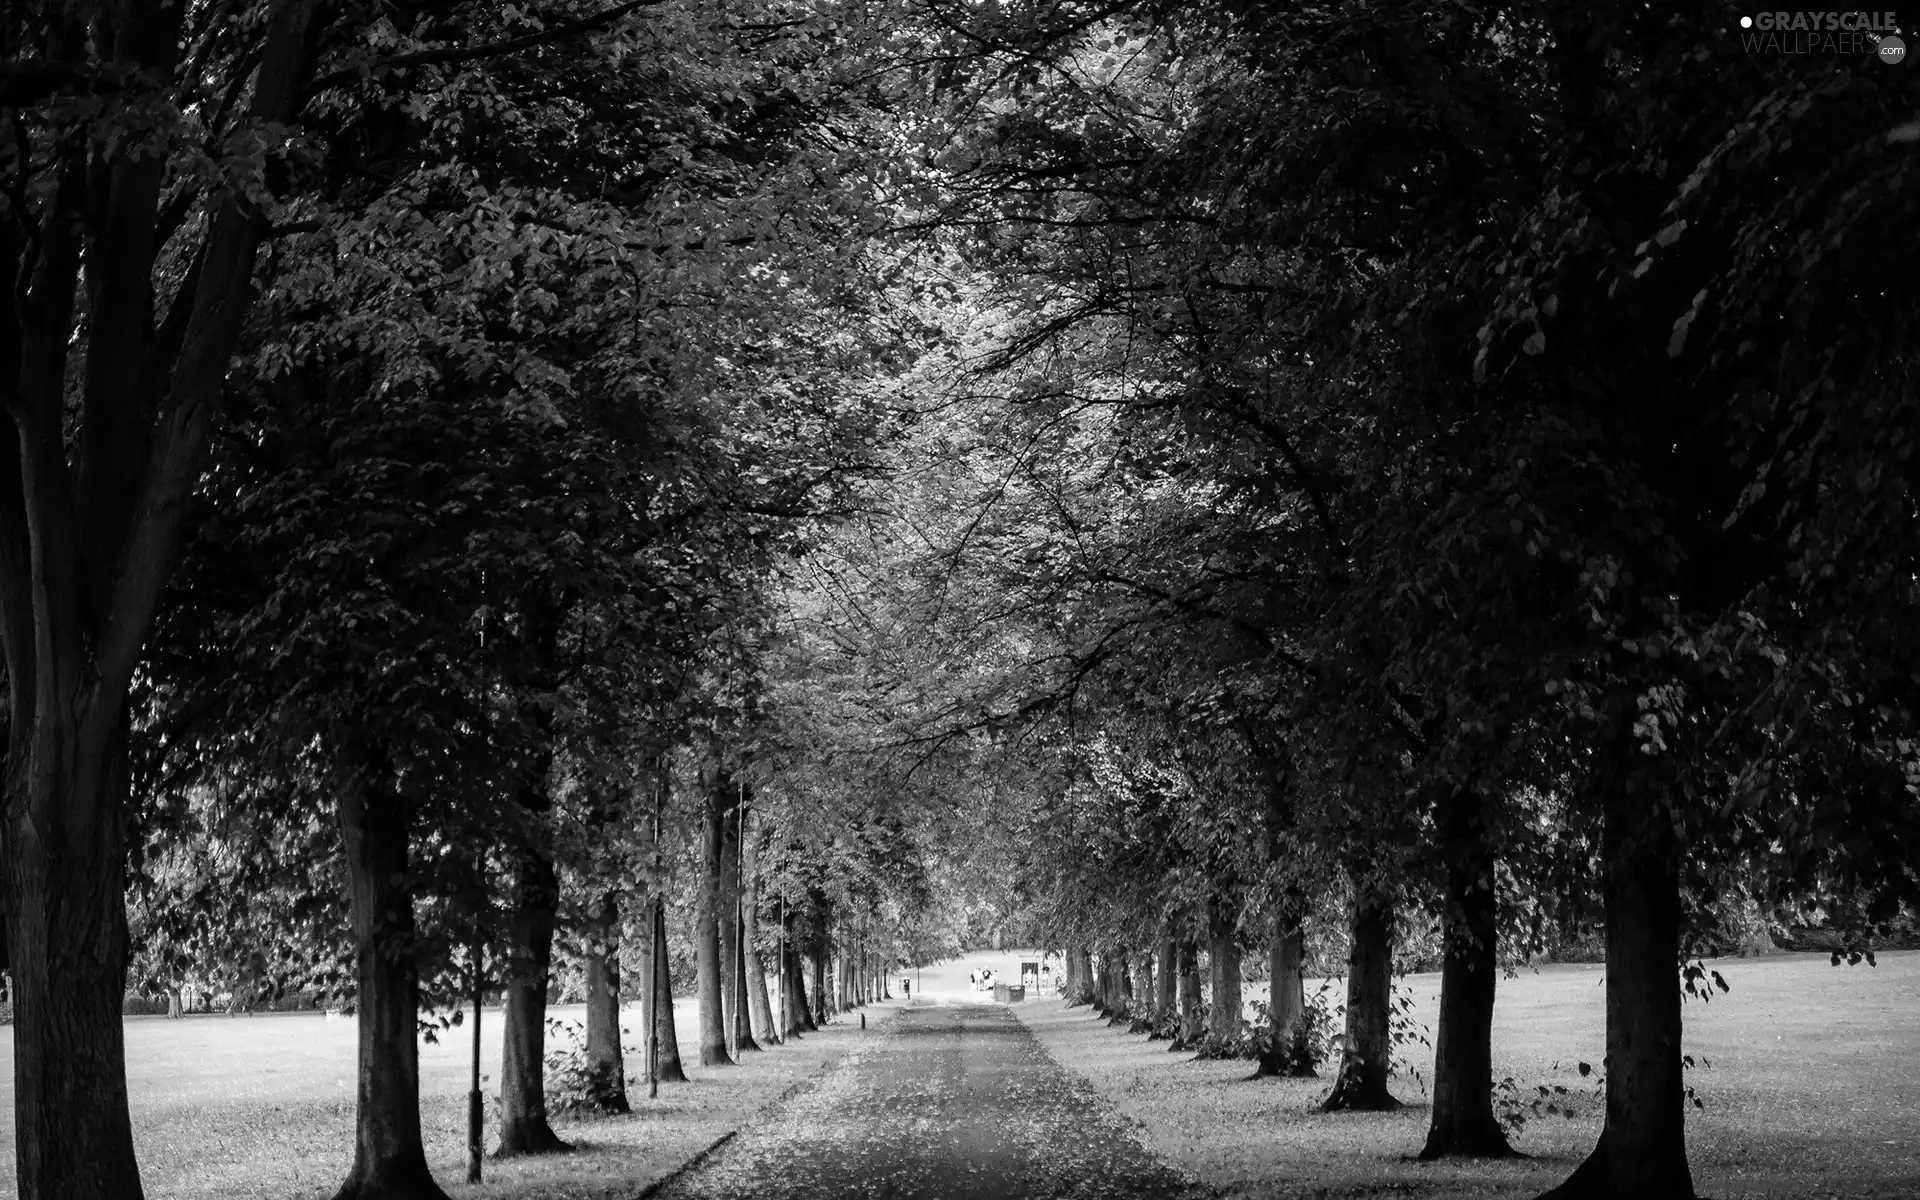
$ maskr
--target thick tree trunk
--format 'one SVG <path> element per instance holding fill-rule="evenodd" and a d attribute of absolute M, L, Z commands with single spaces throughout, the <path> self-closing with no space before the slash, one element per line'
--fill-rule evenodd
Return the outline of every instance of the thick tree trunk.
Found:
<path fill-rule="evenodd" d="M 1202 1015 L 1202 979 L 1199 967 L 1199 951 L 1197 942 L 1191 939 L 1184 939 L 1179 942 L 1178 981 L 1178 1000 L 1181 1016 L 1179 1032 L 1169 1050 L 1177 1051 L 1193 1048 L 1204 1035 L 1205 1030 Z"/>
<path fill-rule="evenodd" d="M 823 1024 L 830 1020 L 835 1014 L 829 1003 L 830 997 L 827 988 L 827 953 L 823 948 L 817 950 L 811 957 L 811 1005 L 817 1023 Z"/>
<path fill-rule="evenodd" d="M 1154 1008 L 1156 1017 L 1163 1016 L 1173 1011 L 1178 1001 L 1177 983 L 1179 958 L 1177 941 L 1170 937 L 1161 940 L 1156 947 L 1157 959 L 1155 974 Z"/>
<path fill-rule="evenodd" d="M 1072 1005 L 1093 1004 L 1095 1000 L 1094 992 L 1095 984 L 1090 951 L 1084 945 L 1069 951 L 1075 974 L 1074 984 L 1068 999 Z"/>
<path fill-rule="evenodd" d="M 597 1110 L 615 1114 L 630 1112 L 625 1086 L 625 1069 L 620 1021 L 621 1002 L 619 948 L 620 913 L 616 894 L 604 893 L 592 916 L 585 957 L 586 1013 L 586 1058 L 592 1077 L 592 1097 Z"/>
<path fill-rule="evenodd" d="M 61 699 L 45 706 L 37 721 L 28 716 L 33 700 L 14 679 L 12 721 L 0 728 L 9 739 L 4 760 L 6 921 L 14 995 L 14 1110 L 18 1194 L 25 1200 L 137 1200 L 142 1194 L 128 1111 L 122 1014 L 128 942 L 123 893 L 127 736 L 123 719 L 98 730 Z M 12 431 L 0 417 L 0 433 L 11 441 Z"/>
<path fill-rule="evenodd" d="M 788 1025 L 785 1030 L 786 1037 L 799 1037 L 816 1029 L 808 1010 L 802 962 L 796 938 L 796 919 L 792 911 L 785 911 L 783 915 L 781 956 L 782 988 Z"/>
<path fill-rule="evenodd" d="M 687 1082 L 680 1053 L 674 1016 L 671 965 L 668 958 L 668 943 L 663 899 L 656 896 L 652 902 L 652 930 L 644 972 L 652 981 L 653 1034 L 657 1039 L 657 1079 L 662 1082 Z"/>
<path fill-rule="evenodd" d="M 559 898 L 558 880 L 551 857 L 544 844 L 524 848 L 518 867 L 515 908 L 512 920 L 512 948 L 502 1021 L 503 1043 L 500 1101 L 502 1126 L 494 1157 L 561 1152 L 572 1148 L 553 1132 L 547 1117 L 544 1087 L 547 995 L 552 955 L 552 943 Z"/>
<path fill-rule="evenodd" d="M 725 973 L 723 998 L 728 1039 L 736 1058 L 742 1053 L 760 1051 L 752 1032 L 741 933 L 741 909 L 744 895 L 741 866 L 742 808 L 736 803 L 723 814 L 721 857 L 721 947 Z"/>
<path fill-rule="evenodd" d="M 1233 1037 L 1239 1033 L 1243 1014 L 1241 957 L 1235 934 L 1237 915 L 1230 903 L 1217 896 L 1209 905 L 1209 945 L 1211 996 L 1209 1015 L 1209 1032 L 1218 1037 Z"/>
<path fill-rule="evenodd" d="M 409 824 L 406 800 L 396 792 L 351 779 L 341 787 L 337 810 L 348 869 L 351 917 L 356 949 L 357 1095 L 354 1163 L 335 1200 L 445 1200 L 445 1193 L 433 1179 L 425 1159 L 420 1122 L 417 1035 L 418 975 L 413 953 L 414 914 L 409 873 Z"/>
<path fill-rule="evenodd" d="M 1131 984 L 1125 950 L 1117 947 L 1108 958 L 1108 971 L 1110 1005 L 1108 1019 L 1109 1026 L 1126 1023 L 1131 994 Z"/>
<path fill-rule="evenodd" d="M 1272 1043 L 1260 1059 L 1257 1074 L 1266 1076 L 1313 1077 L 1317 1075 L 1309 1046 L 1304 994 L 1304 933 L 1283 911 L 1276 919 L 1270 946 L 1270 984 L 1269 1015 Z"/>
<path fill-rule="evenodd" d="M 1451 1154 L 1503 1157 L 1515 1154 L 1492 1110 L 1491 1036 L 1497 977 L 1497 894 L 1495 888 L 1495 859 L 1479 796 L 1463 788 L 1449 795 L 1438 814 L 1447 866 L 1443 930 L 1442 984 L 1429 1134 L 1419 1157 L 1427 1160 Z"/>
<path fill-rule="evenodd" d="M 734 963 L 736 1007 L 733 1016 L 735 1041 L 737 1052 L 758 1052 L 762 1049 L 753 1035 L 750 997 L 752 993 L 749 976 L 747 943 L 744 918 L 737 917 L 735 923 L 735 948 Z"/>
<path fill-rule="evenodd" d="M 1665 796 L 1640 762 L 1630 735 L 1623 735 L 1623 746 L 1596 768 L 1596 785 L 1603 790 L 1607 964 L 1605 974 L 1607 1033 L 1605 1126 L 1594 1151 L 1564 1183 L 1547 1193 L 1543 1200 L 1690 1200 L 1695 1195 L 1686 1149 L 1681 1004 L 1678 971 L 1680 960 L 1679 842 Z"/>
<path fill-rule="evenodd" d="M 723 996 L 728 974 L 721 956 L 721 926 L 732 922 L 723 918 L 722 874 L 730 783 L 723 773 L 707 781 L 701 836 L 702 852 L 700 895 L 696 919 L 696 944 L 700 1062 L 703 1067 L 721 1067 L 734 1065 L 727 1051 L 727 1032 Z"/>
<path fill-rule="evenodd" d="M 1146 1032 L 1150 1028 L 1154 995 L 1153 956 L 1150 951 L 1138 955 L 1130 964 L 1132 969 L 1128 1011 L 1130 1019 L 1128 1031 L 1136 1033 Z"/>
<path fill-rule="evenodd" d="M 1301 927 L 1308 905 L 1289 865 L 1290 856 L 1297 855 L 1293 763 L 1285 754 L 1266 759 L 1270 773 L 1265 818 L 1268 863 L 1271 873 L 1269 947 L 1269 1044 L 1261 1055 L 1256 1074 L 1263 1076 L 1313 1077 L 1316 1073 L 1306 1020 L 1303 969 L 1304 938 Z"/>
<path fill-rule="evenodd" d="M 787 957 L 790 974 L 788 984 L 789 997 L 793 1008 L 796 1033 L 817 1032 L 820 1021 L 816 1019 L 814 1007 L 809 998 L 806 963 L 804 957 L 790 941 Z"/>
<path fill-rule="evenodd" d="M 1386 892 L 1369 881 L 1356 877 L 1354 905 L 1350 928 L 1350 949 L 1345 1044 L 1334 1088 L 1322 1106 L 1323 1111 L 1351 1110 L 1386 1111 L 1400 1107 L 1388 1090 L 1391 1044 L 1392 904 Z"/>
<path fill-rule="evenodd" d="M 742 876 L 742 941 L 748 985 L 748 1000 L 751 1034 L 757 1039 L 778 1040 L 782 1035 L 776 1028 L 767 986 L 767 974 L 759 950 L 759 884 L 757 866 L 757 818 L 750 813 L 747 834 L 743 839 Z"/>
<path fill-rule="evenodd" d="M 0 652 L 8 691 L 0 731 L 0 860 L 14 997 L 14 1151 L 21 1200 L 138 1200 L 142 1191 L 128 1113 L 121 1009 L 129 947 L 124 902 L 128 775 L 126 698 L 193 506 L 188 501 L 241 326 L 251 306 L 250 278 L 267 220 L 239 193 L 213 201 L 201 235 L 186 239 L 185 259 L 196 263 L 167 317 L 186 316 L 174 339 L 156 331 L 153 281 L 170 150 L 70 141 L 46 148 L 45 178 L 62 180 L 39 229 L 24 206 L 11 209 L 1 255 L 14 265 L 15 286 L 1 305 L 7 395 L 0 407 Z M 78 63 L 83 34 L 122 70 L 164 93 L 177 72 L 184 4 L 65 10 L 44 26 Z M 286 122 L 304 77 L 312 0 L 271 4 L 244 114 L 250 124 Z M 76 312 L 85 307 L 87 337 L 74 336 Z M 31 33 L 9 55 L 33 56 Z"/>

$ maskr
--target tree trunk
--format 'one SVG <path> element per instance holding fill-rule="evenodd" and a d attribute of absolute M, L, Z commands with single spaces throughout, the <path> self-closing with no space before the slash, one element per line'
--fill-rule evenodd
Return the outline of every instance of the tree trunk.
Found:
<path fill-rule="evenodd" d="M 509 962 L 502 1021 L 503 1045 L 500 1100 L 502 1125 L 494 1157 L 561 1152 L 572 1148 L 554 1133 L 547 1118 L 544 1089 L 547 994 L 552 955 L 552 943 L 559 898 L 557 875 L 549 851 L 536 833 L 535 843 L 523 849 L 518 866 L 515 909 L 512 919 L 512 956 Z"/>
<path fill-rule="evenodd" d="M 1605 976 L 1607 1031 L 1605 1126 L 1593 1152 L 1564 1183 L 1547 1193 L 1543 1200 L 1690 1200 L 1695 1194 L 1686 1151 L 1681 1002 L 1677 973 L 1680 960 L 1679 841 L 1667 802 L 1628 733 L 1610 762 L 1595 764 L 1595 784 L 1603 790 L 1607 964 Z"/>
<path fill-rule="evenodd" d="M 142 1192 L 128 1112 L 122 1012 L 128 944 L 123 894 L 127 735 L 124 719 L 99 730 L 58 699 L 33 716 L 34 701 L 14 676 L 12 720 L 0 728 L 9 739 L 4 767 L 7 936 L 15 999 L 13 1040 L 18 1194 L 27 1199 L 139 1198 Z M 0 431 L 11 441 L 12 431 L 0 417 Z"/>
<path fill-rule="evenodd" d="M 1209 1019 L 1210 1032 L 1217 1037 L 1233 1037 L 1239 1034 L 1243 1014 L 1241 957 L 1235 934 L 1237 915 L 1224 897 L 1216 897 L 1209 905 L 1209 944 L 1211 996 Z"/>
<path fill-rule="evenodd" d="M 1128 998 L 1129 982 L 1124 950 L 1116 949 L 1103 958 L 1102 970 L 1106 980 L 1106 991 L 1108 1002 L 1106 1013 L 1108 1026 L 1125 1023 Z"/>
<path fill-rule="evenodd" d="M 1316 1072 L 1308 1039 L 1304 994 L 1304 934 L 1299 926 L 1284 912 L 1276 917 L 1274 932 L 1270 942 L 1270 983 L 1269 1016 L 1272 1039 L 1270 1047 L 1260 1058 L 1257 1075 L 1315 1078 Z"/>
<path fill-rule="evenodd" d="M 1495 888 L 1495 860 L 1479 796 L 1461 788 L 1447 796 L 1439 816 L 1447 869 L 1443 929 L 1442 983 L 1429 1134 L 1419 1157 L 1427 1160 L 1451 1154 L 1503 1157 L 1515 1154 L 1492 1110 L 1491 1038 L 1497 978 L 1497 894 Z"/>
<path fill-rule="evenodd" d="M 1157 946 L 1157 960 L 1155 974 L 1155 1015 L 1160 1018 L 1172 1012 L 1177 1004 L 1178 946 L 1176 939 L 1169 937 L 1161 940 Z"/>
<path fill-rule="evenodd" d="M 753 1035 L 749 996 L 752 991 L 749 978 L 747 942 L 744 917 L 737 916 L 734 922 L 735 931 L 733 964 L 735 979 L 734 992 L 736 999 L 733 1017 L 735 1043 L 738 1052 L 758 1052 L 762 1049 Z"/>
<path fill-rule="evenodd" d="M 723 814 L 721 855 L 720 906 L 721 950 L 725 973 L 723 999 L 728 1039 L 735 1056 L 760 1049 L 753 1037 L 748 1006 L 748 992 L 741 937 L 743 890 L 741 865 L 744 792 L 736 782 L 734 790 L 741 803 L 732 804 Z"/>
<path fill-rule="evenodd" d="M 1304 941 L 1302 923 L 1308 905 L 1290 867 L 1290 856 L 1297 855 L 1293 761 L 1284 753 L 1266 758 L 1269 774 L 1265 820 L 1268 865 L 1271 872 L 1269 948 L 1269 1044 L 1261 1055 L 1256 1074 L 1263 1076 L 1314 1077 L 1316 1073 L 1305 1010 L 1303 964 Z"/>
<path fill-rule="evenodd" d="M 743 928 L 742 933 L 748 988 L 750 1031 L 756 1039 L 778 1040 L 784 1033 L 777 1030 L 767 987 L 767 973 L 759 952 L 759 884 L 757 866 L 757 819 L 750 812 L 748 833 L 743 839 L 742 880 L 743 899 L 742 910 Z"/>
<path fill-rule="evenodd" d="M 787 956 L 789 973 L 788 992 L 795 1022 L 795 1033 L 816 1032 L 819 1026 L 813 1007 L 809 999 L 806 964 L 803 956 L 790 941 Z"/>
<path fill-rule="evenodd" d="M 817 1022 L 823 1024 L 830 1020 L 834 1013 L 829 1006 L 830 997 L 827 988 L 827 953 L 823 950 L 818 950 L 811 957 L 811 989 L 812 1007 Z"/>
<path fill-rule="evenodd" d="M 652 901 L 652 934 L 643 971 L 652 981 L 653 1033 L 657 1040 L 657 1079 L 662 1082 L 686 1082 L 678 1042 L 673 1010 L 673 993 L 663 898 L 656 896 Z"/>
<path fill-rule="evenodd" d="M 783 1037 L 796 1038 L 813 1028 L 806 1011 L 805 990 L 801 972 L 800 957 L 794 937 L 795 917 L 783 905 L 779 961 L 780 981 L 783 1009 Z"/>
<path fill-rule="evenodd" d="M 414 917 L 409 870 L 409 814 L 405 797 L 364 780 L 347 780 L 341 788 L 336 809 L 348 868 L 351 916 L 356 949 L 357 1095 L 354 1162 L 335 1200 L 446 1200 L 426 1164 L 420 1123 L 417 1034 L 418 976 L 413 951 Z"/>
<path fill-rule="evenodd" d="M 721 1067 L 734 1065 L 728 1054 L 723 993 L 728 973 L 721 958 L 721 926 L 732 922 L 723 918 L 722 873 L 730 784 L 725 773 L 718 773 L 707 781 L 701 836 L 702 850 L 701 886 L 696 921 L 696 943 L 700 1061 L 704 1067 Z"/>
<path fill-rule="evenodd" d="M 1321 1107 L 1323 1111 L 1353 1110 L 1386 1111 L 1400 1107 L 1388 1090 L 1391 1044 L 1391 947 L 1393 912 L 1390 899 L 1382 888 L 1356 875 L 1351 929 L 1345 1045 L 1333 1090 Z"/>
<path fill-rule="evenodd" d="M 1069 992 L 1069 1006 L 1094 1003 L 1095 982 L 1089 949 L 1082 946 L 1069 949 L 1069 961 L 1074 973 L 1074 980 Z"/>
<path fill-rule="evenodd" d="M 0 724 L 0 860 L 14 1005 L 14 1148 L 20 1200 L 136 1200 L 143 1195 L 128 1115 L 122 1008 L 129 946 L 124 903 L 128 777 L 127 695 L 191 513 L 190 497 L 252 291 L 249 283 L 267 221 L 249 196 L 214 199 L 200 235 L 187 238 L 182 260 L 195 263 L 165 319 L 186 316 L 175 338 L 156 331 L 153 277 L 162 242 L 160 204 L 172 150 L 69 140 L 32 169 L 17 164 L 15 180 L 61 179 L 38 230 L 26 205 L 10 208 L 4 251 L 16 283 L 1 307 L 7 396 L 0 404 L 0 654 L 7 691 Z M 165 93 L 177 72 L 183 5 L 131 5 L 62 14 L 43 26 L 78 59 L 85 34 L 123 70 Z M 304 76 L 312 0 L 273 3 L 245 109 L 248 125 L 287 122 Z M 91 206 L 98 238 L 89 241 L 75 204 Z M 34 57 L 31 33 L 8 56 Z M 75 337 L 76 315 L 84 306 L 87 337 Z"/>
<path fill-rule="evenodd" d="M 615 893 L 604 893 L 591 919 L 590 939 L 584 956 L 586 971 L 586 1057 L 591 1078 L 591 1099 L 594 1109 L 618 1114 L 630 1112 L 625 1086 L 625 1069 L 620 1021 L 621 1002 L 619 948 L 620 913 Z"/>
<path fill-rule="evenodd" d="M 1198 942 L 1184 938 L 1179 944 L 1178 981 L 1178 999 L 1181 1015 L 1179 1031 L 1170 1049 L 1176 1051 L 1192 1048 L 1204 1036 L 1204 1023 L 1202 1017 L 1202 982 L 1199 966 Z"/>
<path fill-rule="evenodd" d="M 1131 963 L 1131 986 L 1129 990 L 1129 1031 L 1135 1033 L 1146 1032 L 1150 1027 L 1154 996 L 1153 955 L 1149 952 L 1138 955 Z"/>

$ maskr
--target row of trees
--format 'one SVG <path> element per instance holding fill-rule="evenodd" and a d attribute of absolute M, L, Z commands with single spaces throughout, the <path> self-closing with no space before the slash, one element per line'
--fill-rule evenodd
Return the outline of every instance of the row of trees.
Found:
<path fill-rule="evenodd" d="M 1682 996 L 1714 983 L 1696 957 L 1756 912 L 1813 914 L 1860 941 L 1911 911 L 1920 890 L 1913 646 L 1916 536 L 1911 265 L 1893 230 L 1914 213 L 1908 181 L 1920 127 L 1902 76 L 1880 62 L 1746 54 L 1718 6 L 1542 3 L 1490 7 L 1071 4 L 924 7 L 925 34 L 945 87 L 910 127 L 924 148 L 907 223 L 939 273 L 946 338 L 920 361 L 917 419 L 882 529 L 825 550 L 872 648 L 846 660 L 895 705 L 874 734 L 1005 830 L 990 852 L 1010 860 L 1029 937 L 1066 946 L 1077 991 L 1200 1039 L 1198 951 L 1208 949 L 1213 1035 L 1238 1036 L 1241 945 L 1264 949 L 1275 999 L 1257 1049 L 1270 1073 L 1310 1067 L 1301 979 L 1304 931 L 1336 919 L 1348 945 L 1346 1027 L 1329 1107 L 1390 1107 L 1393 937 L 1400 911 L 1430 911 L 1442 925 L 1443 988 L 1428 1156 L 1510 1152 L 1492 1101 L 1490 1030 L 1499 964 L 1584 921 L 1603 926 L 1607 961 L 1606 1126 L 1593 1153 L 1555 1196 L 1693 1195 L 1684 1137 Z"/>
<path fill-rule="evenodd" d="M 0 327 L 8 452 L 0 457 L 0 618 L 8 965 L 15 988 L 18 1184 L 21 1197 L 138 1197 L 120 1017 L 130 961 L 196 970 L 260 1001 L 292 991 L 350 1001 L 358 1013 L 358 1134 L 342 1197 L 439 1197 L 419 1140 L 417 1041 L 490 992 L 504 998 L 500 1153 L 563 1149 L 547 1118 L 545 1016 L 556 949 L 581 961 L 589 1002 L 582 1088 L 603 1108 L 624 1106 L 620 988 L 644 999 L 667 1079 L 680 1072 L 670 1008 L 669 909 L 692 919 L 703 1063 L 717 1066 L 874 994 L 926 898 L 912 849 L 883 805 L 812 788 L 796 733 L 780 729 L 781 602 L 795 557 L 862 499 L 896 430 L 884 394 L 923 334 L 886 303 L 892 275 L 874 240 L 891 203 L 873 157 L 892 83 L 870 72 L 885 39 L 838 4 L 636 2 L 426 6 L 266 0 L 16 10 L 6 20 L 4 232 L 15 280 Z"/>
<path fill-rule="evenodd" d="M 1114 1004 L 1150 952 L 1158 1007 L 1195 1016 L 1197 946 L 1207 945 L 1216 1036 L 1236 1033 L 1239 945 L 1266 945 L 1274 987 L 1267 1069 L 1302 1070 L 1302 931 L 1338 918 L 1351 944 L 1347 1038 L 1331 1103 L 1385 1105 L 1394 912 L 1429 907 L 1445 930 L 1432 1152 L 1499 1152 L 1487 1051 L 1498 947 L 1597 912 L 1608 951 L 1607 1129 L 1564 1195 L 1688 1194 L 1679 1032 L 1683 953 L 1733 901 L 1809 905 L 1863 933 L 1920 891 L 1912 621 L 1916 597 L 1908 168 L 1920 131 L 1897 67 L 1740 53 L 1717 5 L 1273 6 L 1151 3 L 461 2 L 404 10 L 356 0 L 209 0 L 163 7 L 82 3 L 8 13 L 1 232 L 16 278 L 0 328 L 0 401 L 20 452 L 0 455 L 7 945 L 16 998 L 16 1127 L 22 1197 L 137 1197 L 119 1009 L 139 928 L 269 987 L 350 986 L 361 1016 L 359 1145 L 343 1196 L 438 1196 L 419 1153 L 413 1031 L 491 977 L 507 991 L 503 1146 L 546 1149 L 540 1019 L 556 934 L 586 959 L 603 1018 L 626 944 L 659 1014 L 668 897 L 695 916 L 705 1058 L 756 1038 L 753 950 L 787 994 L 829 1004 L 828 964 L 920 956 L 997 924 L 1068 946 L 1076 984 Z"/>

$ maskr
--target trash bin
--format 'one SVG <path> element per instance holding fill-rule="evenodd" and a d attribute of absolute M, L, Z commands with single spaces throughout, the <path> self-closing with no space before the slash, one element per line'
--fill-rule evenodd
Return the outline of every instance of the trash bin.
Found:
<path fill-rule="evenodd" d="M 1009 1003 L 1009 989 L 1008 985 L 1002 984 L 995 984 L 993 988 L 993 998 L 996 1003 Z"/>
<path fill-rule="evenodd" d="M 1007 989 L 1009 1002 L 1023 1002 L 1026 990 L 1024 986 L 1014 986 Z"/>

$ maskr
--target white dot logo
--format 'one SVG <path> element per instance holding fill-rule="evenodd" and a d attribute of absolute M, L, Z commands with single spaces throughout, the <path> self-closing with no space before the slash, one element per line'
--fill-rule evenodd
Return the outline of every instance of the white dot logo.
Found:
<path fill-rule="evenodd" d="M 1904 61 L 1906 50 L 1903 39 L 1895 35 L 1889 35 L 1880 39 L 1877 49 L 1877 57 L 1885 64 L 1896 65 Z"/>
<path fill-rule="evenodd" d="M 1742 16 L 1740 19 L 1740 24 L 1742 28 L 1751 28 L 1753 24 L 1753 18 L 1750 16 Z"/>

